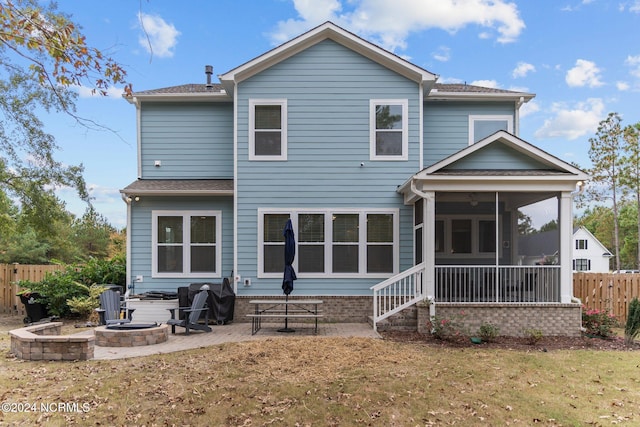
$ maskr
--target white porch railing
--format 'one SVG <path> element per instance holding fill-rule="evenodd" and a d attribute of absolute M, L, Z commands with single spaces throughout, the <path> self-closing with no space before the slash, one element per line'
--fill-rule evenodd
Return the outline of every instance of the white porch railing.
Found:
<path fill-rule="evenodd" d="M 490 266 L 486 265 L 466 266 L 435 266 L 435 302 L 458 302 L 469 303 L 486 302 L 509 303 L 547 302 L 560 302 L 560 266 L 554 265 L 532 266 Z"/>
<path fill-rule="evenodd" d="M 378 322 L 422 300 L 424 294 L 423 283 L 424 263 L 421 263 L 372 287 L 374 293 L 373 306 L 373 325 L 375 331 Z"/>

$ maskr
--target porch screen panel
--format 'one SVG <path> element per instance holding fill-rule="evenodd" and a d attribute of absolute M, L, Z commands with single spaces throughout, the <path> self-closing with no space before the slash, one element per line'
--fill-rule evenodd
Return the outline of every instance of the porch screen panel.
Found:
<path fill-rule="evenodd" d="M 192 216 L 190 221 L 191 229 L 191 272 L 210 272 L 212 273 L 216 271 L 216 217 L 212 216 Z"/>
<path fill-rule="evenodd" d="M 359 265 L 359 214 L 336 214 L 332 216 L 333 224 L 332 238 L 333 242 L 332 253 L 333 273 L 357 273 Z"/>
<path fill-rule="evenodd" d="M 496 249 L 496 224 L 495 220 L 478 220 L 478 241 L 479 249 L 478 247 L 480 253 L 495 253 Z"/>
<path fill-rule="evenodd" d="M 469 219 L 455 219 L 451 221 L 451 245 L 452 253 L 462 254 L 463 253 L 472 253 L 472 221 Z"/>
<path fill-rule="evenodd" d="M 264 243 L 263 248 L 263 263 L 265 272 L 283 272 L 284 268 L 284 240 L 283 229 L 290 214 L 265 214 L 263 224 L 263 239 Z"/>
<path fill-rule="evenodd" d="M 157 254 L 157 268 L 159 273 L 181 273 L 183 270 L 183 216 L 159 216 L 157 223 L 157 237 L 158 241 Z"/>
<path fill-rule="evenodd" d="M 324 214 L 298 214 L 298 268 L 300 273 L 320 272 L 324 272 L 325 268 L 324 250 L 325 246 L 325 231 Z"/>
<path fill-rule="evenodd" d="M 389 273 L 393 272 L 393 215 L 389 214 L 367 214 L 367 273 Z"/>

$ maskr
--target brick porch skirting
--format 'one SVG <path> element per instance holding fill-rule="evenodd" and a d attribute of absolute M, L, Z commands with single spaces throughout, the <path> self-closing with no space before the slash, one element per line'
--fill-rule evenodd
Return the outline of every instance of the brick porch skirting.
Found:
<path fill-rule="evenodd" d="M 521 337 L 527 335 L 526 330 L 540 330 L 544 336 L 569 336 L 573 337 L 581 335 L 581 304 L 573 304 L 544 303 L 532 304 L 473 304 L 437 303 L 436 308 L 436 317 L 442 319 L 454 319 L 463 323 L 471 333 L 475 333 L 483 323 L 489 323 L 499 327 L 499 335 Z M 418 331 L 422 333 L 428 333 L 429 306 L 421 304 L 418 308 Z"/>

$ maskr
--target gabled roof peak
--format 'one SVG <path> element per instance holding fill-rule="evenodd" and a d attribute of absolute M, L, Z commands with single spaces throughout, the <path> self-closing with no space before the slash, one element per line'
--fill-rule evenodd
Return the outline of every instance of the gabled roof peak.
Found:
<path fill-rule="evenodd" d="M 382 48 L 331 22 L 328 21 L 241 65 L 219 76 L 221 82 L 229 94 L 233 93 L 233 89 L 236 84 L 312 46 L 322 41 L 329 39 L 346 47 L 418 83 L 423 83 L 426 94 L 430 89 L 437 79 L 436 75 L 404 59 L 393 53 Z"/>

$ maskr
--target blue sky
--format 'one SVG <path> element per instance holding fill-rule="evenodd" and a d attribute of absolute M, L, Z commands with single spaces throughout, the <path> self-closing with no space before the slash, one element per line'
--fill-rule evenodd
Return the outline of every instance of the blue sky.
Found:
<path fill-rule="evenodd" d="M 522 108 L 520 137 L 562 159 L 589 168 L 589 138 L 594 136 L 599 122 L 610 112 L 619 112 L 625 125 L 640 122 L 640 0 L 550 0 L 528 1 L 476 0 L 190 0 L 111 0 L 107 8 L 95 1 L 59 0 L 59 9 L 72 15 L 72 19 L 81 26 L 89 44 L 111 55 L 127 69 L 134 91 L 205 81 L 204 65 L 214 65 L 214 75 L 221 74 L 305 31 L 329 20 L 373 42 L 438 75 L 441 83 L 459 82 L 535 93 L 536 97 Z M 126 207 L 118 191 L 137 178 L 135 108 L 121 98 L 122 88 L 116 87 L 109 98 L 91 97 L 87 90 L 79 88 L 78 113 L 115 131 L 93 131 L 76 126 L 70 118 L 58 116 L 45 117 L 46 129 L 55 136 L 61 149 L 57 158 L 69 164 L 85 164 L 85 176 L 98 211 L 117 227 L 126 226 Z M 61 189 L 58 193 L 73 213 L 81 215 L 85 208 L 69 190 Z"/>

